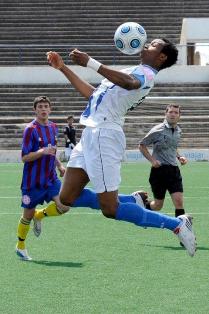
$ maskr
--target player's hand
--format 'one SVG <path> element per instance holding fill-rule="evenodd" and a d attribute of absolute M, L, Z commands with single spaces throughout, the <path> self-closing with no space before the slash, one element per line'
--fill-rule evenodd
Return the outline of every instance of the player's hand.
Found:
<path fill-rule="evenodd" d="M 43 155 L 50 155 L 55 156 L 56 154 L 56 147 L 52 147 L 54 146 L 50 147 L 46 147 L 42 148 Z"/>
<path fill-rule="evenodd" d="M 76 64 L 81 66 L 86 67 L 89 59 L 90 58 L 88 54 L 84 52 L 79 51 L 78 49 L 74 49 L 69 55 L 73 62 Z"/>
<path fill-rule="evenodd" d="M 58 167 L 58 170 L 60 174 L 60 177 L 63 177 L 65 173 L 66 170 L 64 166 L 62 165 Z"/>
<path fill-rule="evenodd" d="M 152 163 L 152 167 L 157 168 L 159 168 L 161 166 L 161 162 L 158 160 L 153 160 Z"/>
<path fill-rule="evenodd" d="M 185 165 L 188 161 L 184 156 L 180 156 L 178 159 L 181 165 Z"/>
<path fill-rule="evenodd" d="M 57 69 L 61 70 L 64 65 L 64 62 L 62 58 L 57 52 L 53 51 L 50 51 L 46 53 L 47 57 L 47 60 L 50 66 L 55 67 L 53 68 Z"/>

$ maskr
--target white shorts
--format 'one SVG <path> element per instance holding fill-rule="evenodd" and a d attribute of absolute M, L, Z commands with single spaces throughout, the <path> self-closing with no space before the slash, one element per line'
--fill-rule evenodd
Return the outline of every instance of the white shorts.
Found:
<path fill-rule="evenodd" d="M 126 144 L 125 136 L 122 130 L 121 131 L 109 129 L 101 128 L 96 128 L 86 127 L 83 132 L 79 143 L 77 144 L 72 152 L 70 161 L 68 162 L 67 167 L 80 168 L 84 169 L 88 175 L 91 182 L 96 193 L 100 193 L 114 191 L 118 190 L 119 185 L 121 181 L 120 170 L 122 161 L 124 156 Z"/>

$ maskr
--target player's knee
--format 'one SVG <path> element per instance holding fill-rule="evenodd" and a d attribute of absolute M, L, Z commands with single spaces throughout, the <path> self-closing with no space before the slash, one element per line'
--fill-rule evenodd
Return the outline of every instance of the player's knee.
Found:
<path fill-rule="evenodd" d="M 71 200 L 70 196 L 66 195 L 66 194 L 61 192 L 59 196 L 60 201 L 63 207 L 64 206 L 72 206 L 72 205 L 74 201 L 75 200 Z"/>
<path fill-rule="evenodd" d="M 154 202 L 155 201 L 151 202 L 150 206 L 152 210 L 159 211 L 162 209 L 163 205 L 162 203 Z"/>
<path fill-rule="evenodd" d="M 106 204 L 106 203 L 104 204 L 100 203 L 101 208 L 102 212 L 103 215 L 107 218 L 115 218 L 116 212 L 117 204 Z"/>

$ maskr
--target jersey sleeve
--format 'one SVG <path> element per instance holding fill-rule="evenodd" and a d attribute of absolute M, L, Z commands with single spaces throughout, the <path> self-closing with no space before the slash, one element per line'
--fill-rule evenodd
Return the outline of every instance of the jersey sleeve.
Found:
<path fill-rule="evenodd" d="M 29 154 L 32 150 L 33 144 L 33 130 L 35 130 L 31 127 L 27 127 L 24 131 L 23 135 L 22 148 L 22 156 Z"/>
<path fill-rule="evenodd" d="M 144 73 L 142 73 L 137 67 L 131 74 L 132 76 L 140 82 L 140 88 L 143 88 L 145 84 L 145 77 Z"/>
<path fill-rule="evenodd" d="M 155 74 L 152 69 L 146 66 L 137 66 L 132 73 L 132 76 L 136 77 L 134 78 L 138 80 L 139 80 L 141 84 L 140 88 L 142 89 L 151 88 L 149 87 L 153 85 L 154 78 L 155 76 Z"/>
<path fill-rule="evenodd" d="M 140 142 L 140 144 L 147 146 L 152 144 L 157 140 L 158 136 L 158 132 L 156 130 L 152 129 L 151 129 Z"/>

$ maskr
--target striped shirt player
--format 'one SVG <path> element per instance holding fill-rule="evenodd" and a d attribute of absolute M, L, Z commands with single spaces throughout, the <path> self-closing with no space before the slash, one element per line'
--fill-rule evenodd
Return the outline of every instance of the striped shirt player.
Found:
<path fill-rule="evenodd" d="M 43 204 L 45 200 L 47 203 L 53 200 L 57 206 L 61 207 L 59 199 L 59 194 L 61 183 L 56 174 L 56 166 L 62 176 L 64 175 L 65 169 L 56 157 L 58 130 L 56 124 L 48 120 L 48 117 L 51 111 L 51 104 L 49 98 L 45 96 L 40 96 L 35 98 L 33 106 L 36 114 L 36 119 L 31 122 L 24 130 L 22 146 L 22 160 L 24 164 L 23 171 L 22 181 L 21 185 L 23 214 L 18 224 L 17 234 L 18 240 L 16 247 L 16 253 L 22 260 L 30 260 L 31 258 L 28 254 L 25 246 L 25 242 L 30 226 L 31 220 L 34 219 L 34 233 L 36 233 L 37 228 L 35 228 L 35 219 L 34 215 L 37 204 Z M 50 204 L 44 209 L 43 209 L 46 214 L 50 209 Z"/>
<path fill-rule="evenodd" d="M 56 157 L 52 155 L 45 155 L 40 158 L 33 161 L 27 162 L 24 163 L 22 183 L 21 186 L 22 189 L 27 191 L 36 188 L 47 188 L 53 184 L 57 180 L 56 165 Z M 34 119 L 24 130 L 22 146 L 22 157 L 32 152 L 38 151 L 40 148 L 53 146 L 54 148 L 57 144 L 57 140 L 58 130 L 56 124 L 50 121 L 49 120 L 48 125 L 44 126 L 40 124 Z"/>

